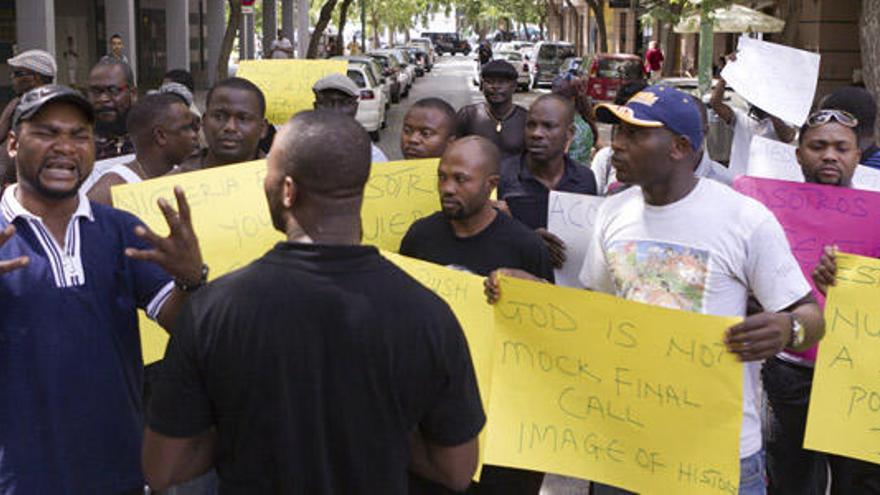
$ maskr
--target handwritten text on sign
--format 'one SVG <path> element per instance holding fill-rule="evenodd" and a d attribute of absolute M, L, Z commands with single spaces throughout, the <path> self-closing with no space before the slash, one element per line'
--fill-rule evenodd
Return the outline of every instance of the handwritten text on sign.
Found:
<path fill-rule="evenodd" d="M 838 254 L 837 286 L 831 287 L 825 308 L 826 332 L 816 364 L 805 437 L 805 448 L 832 453 L 880 464 L 880 304 L 880 260 L 844 254 Z"/>
<path fill-rule="evenodd" d="M 244 266 L 269 250 L 283 236 L 273 228 L 265 196 L 263 182 L 266 172 L 266 162 L 262 160 L 154 179 L 140 183 L 112 187 L 114 205 L 135 215 L 161 235 L 167 235 L 167 225 L 155 202 L 162 196 L 176 207 L 172 188 L 178 184 L 184 189 L 192 211 L 193 222 L 205 262 L 211 267 L 211 276 L 215 277 Z M 434 212 L 440 207 L 436 187 L 437 159 L 373 164 L 362 209 L 363 242 L 391 251 L 397 251 L 402 237 L 414 220 Z M 145 363 L 161 359 L 168 336 L 153 323 L 142 317 L 141 324 Z"/>
<path fill-rule="evenodd" d="M 604 198 L 600 197 L 566 192 L 551 191 L 548 200 L 548 230 L 559 237 L 566 244 L 566 260 L 561 269 L 555 269 L 555 281 L 557 285 L 569 287 L 583 287 L 579 278 L 589 244 L 593 235 L 596 213 Z"/>
<path fill-rule="evenodd" d="M 813 285 L 811 272 L 818 263 L 824 246 L 837 245 L 842 251 L 874 257 L 880 256 L 880 193 L 862 191 L 848 188 L 747 177 L 739 177 L 734 184 L 735 189 L 760 201 L 772 211 L 784 229 L 793 254 L 807 280 Z M 800 355 L 814 360 L 816 352 L 815 348 Z M 814 291 L 821 302 L 821 295 Z"/>
<path fill-rule="evenodd" d="M 483 292 L 483 278 L 472 274 L 400 255 L 383 251 L 383 255 L 444 300 L 454 312 L 466 336 L 479 387 L 484 410 L 488 411 L 488 401 L 491 382 L 494 315 L 492 307 L 487 304 Z M 485 428 L 479 437 L 480 455 L 480 466 L 482 466 L 485 449 Z M 481 473 L 478 467 L 477 476 Z"/>
<path fill-rule="evenodd" d="M 346 74 L 347 62 L 343 60 L 247 60 L 240 63 L 236 75 L 252 82 L 262 90 L 267 103 L 266 118 L 273 124 L 283 124 L 298 112 L 312 109 L 314 101 L 313 85 L 320 79 L 332 73 Z"/>
<path fill-rule="evenodd" d="M 502 297 L 495 309 L 495 334 L 486 462 L 585 478 L 644 493 L 706 494 L 715 493 L 736 494 L 739 478 L 739 434 L 742 418 L 742 366 L 723 348 L 722 333 L 738 320 L 665 309 L 622 300 L 608 295 L 502 277 Z"/>

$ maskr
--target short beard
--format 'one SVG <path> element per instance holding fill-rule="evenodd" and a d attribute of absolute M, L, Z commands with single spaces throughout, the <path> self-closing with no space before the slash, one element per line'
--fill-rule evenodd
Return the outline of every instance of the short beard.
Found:
<path fill-rule="evenodd" d="M 127 134 L 127 125 L 126 127 L 127 111 L 126 114 L 121 114 L 117 119 L 112 122 L 105 122 L 100 120 L 96 120 L 95 125 L 95 133 L 101 135 L 122 136 Z"/>

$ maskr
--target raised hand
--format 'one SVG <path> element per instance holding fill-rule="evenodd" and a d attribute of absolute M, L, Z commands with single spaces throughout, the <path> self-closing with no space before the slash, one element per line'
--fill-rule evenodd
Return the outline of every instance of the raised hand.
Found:
<path fill-rule="evenodd" d="M 153 245 L 155 249 L 145 250 L 133 248 L 126 248 L 125 254 L 134 259 L 153 262 L 157 264 L 178 280 L 188 285 L 197 285 L 201 278 L 203 262 L 197 238 L 193 230 L 189 206 L 182 188 L 175 186 L 174 191 L 178 208 L 176 212 L 164 198 L 160 198 L 157 203 L 164 216 L 169 227 L 170 232 L 167 237 L 161 237 L 145 226 L 139 226 L 135 228 L 135 234 Z"/>
<path fill-rule="evenodd" d="M 29 259 L 26 255 L 8 260 L 0 260 L 0 276 L 25 266 L 29 263 Z M 10 224 L 2 231 L 0 231 L 0 248 L 15 234 L 16 230 L 15 226 Z"/>

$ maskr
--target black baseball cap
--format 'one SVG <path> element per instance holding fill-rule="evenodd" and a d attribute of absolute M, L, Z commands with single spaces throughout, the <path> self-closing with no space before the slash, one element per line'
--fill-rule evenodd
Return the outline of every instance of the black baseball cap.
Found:
<path fill-rule="evenodd" d="M 499 78 L 514 80 L 518 78 L 517 70 L 509 62 L 502 60 L 492 60 L 482 66 L 481 73 L 482 78 L 494 77 Z"/>
<path fill-rule="evenodd" d="M 42 108 L 47 104 L 53 102 L 69 102 L 74 104 L 80 108 L 85 114 L 90 123 L 95 123 L 95 118 L 94 109 L 88 100 L 79 92 L 69 87 L 60 85 L 45 85 L 33 89 L 25 93 L 21 98 L 14 112 L 12 121 L 13 127 L 17 126 L 21 121 L 25 121 L 30 119 Z"/>

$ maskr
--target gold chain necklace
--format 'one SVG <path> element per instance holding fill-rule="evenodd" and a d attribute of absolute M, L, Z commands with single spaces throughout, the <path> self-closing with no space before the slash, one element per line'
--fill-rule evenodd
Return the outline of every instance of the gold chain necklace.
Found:
<path fill-rule="evenodd" d="M 500 119 L 495 116 L 488 104 L 484 104 L 486 110 L 489 115 L 496 123 L 496 129 L 495 127 L 497 133 L 501 133 L 503 125 L 503 121 L 505 120 L 515 111 L 516 107 L 515 105 L 512 105 L 510 110 L 507 113 L 507 114 Z"/>

